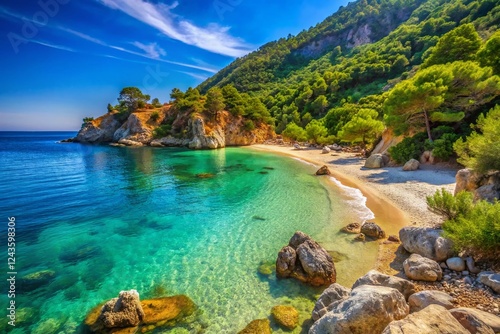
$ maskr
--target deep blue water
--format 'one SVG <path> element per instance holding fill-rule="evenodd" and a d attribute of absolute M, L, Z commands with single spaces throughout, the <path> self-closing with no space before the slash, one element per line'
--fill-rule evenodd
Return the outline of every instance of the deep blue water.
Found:
<path fill-rule="evenodd" d="M 329 250 L 343 253 L 348 258 L 336 264 L 339 282 L 349 284 L 353 278 L 371 267 L 376 255 L 376 245 L 352 244 L 349 237 L 338 233 L 338 229 L 355 218 L 344 197 L 324 179 L 313 176 L 315 167 L 287 158 L 240 147 L 211 151 L 194 151 L 172 148 L 126 148 L 57 143 L 61 139 L 73 137 L 76 133 L 46 132 L 0 132 L 0 201 L 2 245 L 6 246 L 7 217 L 16 217 L 16 268 L 18 281 L 25 275 L 45 270 L 54 271 L 54 278 L 32 291 L 16 291 L 18 322 L 15 330 L 0 319 L 0 332 L 6 330 L 12 333 L 78 333 L 87 312 L 100 303 L 117 296 L 120 290 L 137 289 L 143 298 L 186 293 L 196 304 L 199 311 L 190 323 L 182 325 L 182 333 L 235 333 L 253 319 L 268 317 L 271 307 L 278 304 L 292 304 L 300 310 L 302 322 L 308 318 L 318 291 L 289 280 L 279 280 L 258 274 L 257 269 L 262 261 L 274 261 L 278 251 L 298 229 L 311 235 Z M 1 256 L 2 272 L 7 272 L 7 250 L 5 246 Z M 9 301 L 5 293 L 0 296 L 2 310 Z M 157 333 L 173 333 L 174 329 L 164 328 Z M 208 178 L 199 177 L 201 173 L 214 174 Z"/>

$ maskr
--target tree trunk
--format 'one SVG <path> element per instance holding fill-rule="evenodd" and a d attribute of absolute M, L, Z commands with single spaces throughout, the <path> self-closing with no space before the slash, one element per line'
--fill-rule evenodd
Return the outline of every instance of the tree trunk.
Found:
<path fill-rule="evenodd" d="M 431 142 L 433 141 L 431 133 L 430 124 L 427 112 L 425 110 L 423 111 L 425 120 L 426 128 L 428 136 L 428 138 Z"/>

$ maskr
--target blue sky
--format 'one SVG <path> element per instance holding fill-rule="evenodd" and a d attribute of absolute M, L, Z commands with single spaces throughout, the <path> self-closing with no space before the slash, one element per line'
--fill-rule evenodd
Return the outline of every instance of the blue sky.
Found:
<path fill-rule="evenodd" d="M 206 1 L 182 0 L 168 2 L 153 0 L 49 0 L 31 1 L 3 0 L 0 5 L 0 66 L 2 77 L 0 81 L 0 130 L 79 130 L 83 116 L 96 117 L 106 112 L 107 103 L 115 104 L 120 89 L 127 86 L 135 86 L 163 102 L 168 101 L 171 89 L 177 87 L 183 90 L 197 85 L 237 58 L 243 56 L 268 42 L 309 28 L 338 10 L 339 6 L 348 4 L 343 0 L 293 0 L 274 2 L 259 0 L 210 0 Z"/>

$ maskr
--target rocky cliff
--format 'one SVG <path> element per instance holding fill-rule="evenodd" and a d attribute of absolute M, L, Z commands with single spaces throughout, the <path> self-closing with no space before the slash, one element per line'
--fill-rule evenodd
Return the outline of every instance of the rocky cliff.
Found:
<path fill-rule="evenodd" d="M 215 149 L 230 146 L 243 146 L 261 143 L 275 136 L 273 129 L 267 124 L 257 124 L 253 130 L 246 130 L 244 125 L 245 120 L 242 116 L 236 117 L 225 111 L 220 113 L 216 122 L 201 114 L 170 114 L 170 106 L 166 106 L 160 109 L 150 110 L 139 110 L 131 114 L 125 119 L 117 112 L 109 113 L 83 125 L 74 141 L 84 143 L 98 144 L 105 143 L 115 143 L 119 145 L 132 146 L 150 145 L 155 147 L 168 146 L 188 147 L 192 149 Z M 182 134 L 174 136 L 170 135 L 160 138 L 154 138 L 154 130 L 160 126 L 167 117 L 175 117 L 174 124 L 183 128 Z M 158 116 L 154 117 L 155 112 Z"/>

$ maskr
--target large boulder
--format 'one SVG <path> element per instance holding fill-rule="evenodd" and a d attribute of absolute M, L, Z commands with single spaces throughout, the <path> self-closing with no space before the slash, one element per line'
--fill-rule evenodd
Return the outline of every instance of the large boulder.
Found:
<path fill-rule="evenodd" d="M 462 334 L 470 334 L 451 314 L 450 312 L 440 305 L 431 305 L 418 312 L 412 313 L 402 320 L 392 322 L 383 330 L 382 334 Z"/>
<path fill-rule="evenodd" d="M 349 298 L 335 304 L 331 311 L 330 311 L 313 324 L 309 331 L 309 334 L 322 334 L 326 333 L 347 334 L 378 334 L 392 321 L 405 318 L 409 312 L 409 308 L 403 295 L 395 289 L 379 286 L 364 285 L 352 290 Z"/>
<path fill-rule="evenodd" d="M 403 171 L 415 171 L 418 169 L 419 169 L 420 164 L 418 160 L 414 159 L 412 159 L 410 160 L 404 164 L 403 169 Z"/>
<path fill-rule="evenodd" d="M 425 290 L 413 294 L 409 297 L 408 301 L 410 308 L 410 313 L 418 312 L 423 309 L 432 304 L 436 304 L 442 306 L 447 309 L 451 309 L 454 307 L 452 302 L 454 298 L 444 292 L 435 290 Z"/>
<path fill-rule="evenodd" d="M 283 305 L 279 305 L 273 307 L 271 311 L 273 318 L 278 324 L 286 329 L 293 329 L 298 326 L 299 318 L 299 312 L 293 306 Z"/>
<path fill-rule="evenodd" d="M 406 300 L 408 300 L 409 296 L 415 293 L 415 287 L 414 283 L 404 279 L 400 278 L 394 276 L 386 275 L 375 270 L 370 270 L 367 274 L 358 279 L 354 284 L 352 288 L 354 289 L 360 286 L 365 285 L 372 285 L 388 287 L 393 288 L 397 290 L 403 294 Z"/>
<path fill-rule="evenodd" d="M 368 158 L 366 159 L 364 167 L 373 169 L 376 168 L 381 168 L 386 166 L 388 162 L 388 157 L 381 154 L 373 154 Z"/>
<path fill-rule="evenodd" d="M 483 284 L 489 287 L 498 294 L 500 294 L 500 273 L 490 272 L 482 272 L 478 274 L 478 281 Z"/>
<path fill-rule="evenodd" d="M 492 329 L 492 332 L 496 333 L 500 333 L 500 317 L 494 315 L 477 309 L 469 308 L 456 308 L 450 310 L 450 313 L 467 329 L 472 333 L 475 333 L 473 329 L 479 325 L 484 324 L 488 327 Z"/>
<path fill-rule="evenodd" d="M 336 272 L 332 257 L 328 253 L 325 249 L 307 235 L 302 232 L 298 231 L 291 238 L 288 246 L 283 247 L 279 252 L 276 264 L 277 276 L 283 278 L 290 277 L 295 278 L 305 283 L 315 286 L 329 285 L 336 282 Z"/>
<path fill-rule="evenodd" d="M 427 258 L 421 256 L 417 254 L 413 254 L 403 262 L 403 266 L 405 274 L 408 278 L 419 281 L 440 281 L 442 278 L 442 270 L 440 266 L 437 262 Z"/>
<path fill-rule="evenodd" d="M 346 288 L 337 283 L 334 283 L 327 288 L 323 292 L 318 299 L 316 303 L 312 312 L 312 320 L 316 321 L 326 314 L 329 310 L 330 306 L 336 302 L 342 301 L 348 298 L 351 292 L 351 289 Z"/>
<path fill-rule="evenodd" d="M 443 261 L 453 256 L 454 254 L 452 241 L 441 236 L 443 230 L 430 228 L 412 227 L 404 227 L 399 232 L 399 237 L 404 248 L 411 253 L 416 253 L 427 258 L 437 261 Z"/>
<path fill-rule="evenodd" d="M 458 271 L 460 272 L 465 270 L 466 266 L 465 262 L 462 258 L 458 257 L 454 257 L 447 259 L 446 262 L 447 267 L 451 270 Z"/>
<path fill-rule="evenodd" d="M 366 236 L 375 239 L 381 239 L 385 238 L 386 234 L 385 233 L 381 228 L 381 227 L 374 223 L 370 222 L 365 222 L 361 227 L 361 233 L 362 233 Z"/>
<path fill-rule="evenodd" d="M 144 312 L 140 301 L 138 292 L 134 289 L 129 291 L 121 291 L 118 298 L 114 298 L 104 304 L 101 310 L 101 313 L 98 320 L 105 328 L 114 328 L 133 327 L 138 326 L 144 317 Z"/>

